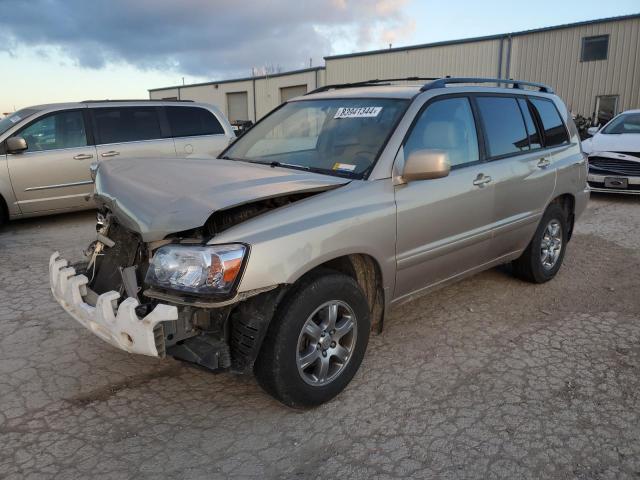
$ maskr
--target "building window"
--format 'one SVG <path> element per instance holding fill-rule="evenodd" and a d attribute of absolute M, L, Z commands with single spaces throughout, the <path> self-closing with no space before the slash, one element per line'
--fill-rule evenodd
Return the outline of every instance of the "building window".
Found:
<path fill-rule="evenodd" d="M 601 35 L 599 36 L 583 37 L 582 42 L 581 61 L 585 62 L 588 61 L 603 60 L 607 59 L 609 39 L 609 35 Z"/>
<path fill-rule="evenodd" d="M 596 97 L 596 103 L 594 124 L 602 126 L 608 122 L 617 114 L 618 102 L 618 95 L 605 95 Z"/>

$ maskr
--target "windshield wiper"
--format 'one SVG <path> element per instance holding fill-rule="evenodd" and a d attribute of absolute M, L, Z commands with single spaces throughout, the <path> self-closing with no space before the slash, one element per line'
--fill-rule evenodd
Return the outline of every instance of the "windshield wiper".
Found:
<path fill-rule="evenodd" d="M 273 161 L 269 162 L 257 160 L 252 160 L 240 158 L 234 158 L 223 155 L 222 159 L 233 160 L 262 165 L 267 165 L 273 168 L 277 167 L 294 169 L 327 175 L 351 178 L 356 178 L 359 176 L 352 172 L 348 172 L 323 168 L 293 164 L 277 161 Z"/>
<path fill-rule="evenodd" d="M 299 169 L 309 171 L 311 170 L 311 167 L 298 165 L 294 164 L 285 163 L 277 161 L 272 161 L 268 163 L 268 165 L 273 168 L 278 167 L 288 168 Z M 260 163 L 266 164 L 266 162 L 257 162 Z"/>

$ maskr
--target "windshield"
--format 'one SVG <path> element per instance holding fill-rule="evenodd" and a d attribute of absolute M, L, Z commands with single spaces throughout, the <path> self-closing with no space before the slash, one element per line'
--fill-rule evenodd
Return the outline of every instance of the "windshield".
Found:
<path fill-rule="evenodd" d="M 633 133 L 640 134 L 640 113 L 629 113 L 620 115 L 612 120 L 609 124 L 605 126 L 601 133 L 608 134 L 618 134 Z"/>
<path fill-rule="evenodd" d="M 8 115 L 2 119 L 0 119 L 0 135 L 2 134 L 22 120 L 32 115 L 39 110 L 33 109 L 23 109 Z"/>
<path fill-rule="evenodd" d="M 382 148 L 408 104 L 408 100 L 386 99 L 352 99 L 304 100 L 287 103 L 258 123 L 228 149 L 222 158 L 255 162 L 308 170 L 335 175 L 360 178 L 373 167 Z"/>

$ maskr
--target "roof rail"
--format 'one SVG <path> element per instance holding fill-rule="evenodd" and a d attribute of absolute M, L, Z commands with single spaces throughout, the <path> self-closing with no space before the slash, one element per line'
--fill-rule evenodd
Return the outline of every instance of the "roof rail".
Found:
<path fill-rule="evenodd" d="M 315 89 L 307 93 L 306 95 L 323 92 L 328 90 L 348 88 L 365 86 L 376 85 L 388 85 L 392 82 L 397 81 L 421 81 L 428 80 L 430 81 L 439 79 L 439 77 L 422 77 L 415 76 L 411 77 L 396 78 L 380 79 L 375 79 L 350 83 L 336 84 L 326 85 Z"/>
<path fill-rule="evenodd" d="M 450 84 L 477 83 L 486 83 L 509 84 L 515 89 L 523 89 L 524 86 L 537 87 L 540 92 L 549 93 L 554 93 L 553 89 L 549 86 L 541 83 L 508 79 L 486 78 L 462 77 L 455 77 L 453 78 L 441 78 L 430 82 L 421 87 L 420 91 L 425 91 L 437 88 L 443 88 Z"/>
<path fill-rule="evenodd" d="M 101 99 L 103 100 L 97 99 L 93 99 L 91 100 L 83 100 L 79 103 L 102 103 L 125 102 L 193 102 L 193 100 L 166 99 Z"/>

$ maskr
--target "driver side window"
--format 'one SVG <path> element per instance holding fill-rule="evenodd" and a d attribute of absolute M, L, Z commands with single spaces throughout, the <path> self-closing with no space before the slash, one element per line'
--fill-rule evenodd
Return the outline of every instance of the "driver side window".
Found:
<path fill-rule="evenodd" d="M 78 111 L 71 111 L 67 112 L 62 112 L 47 116 L 37 121 L 20 131 L 17 135 L 23 137 L 27 142 L 29 152 L 54 150 L 58 149 L 69 148 L 82 147 L 87 145 L 87 141 L 86 134 L 82 112 Z"/>
<path fill-rule="evenodd" d="M 429 105 L 421 114 L 404 146 L 405 159 L 414 151 L 425 149 L 435 149 L 445 151 L 448 155 L 451 167 L 477 162 L 479 158 L 479 153 L 476 129 L 473 115 L 469 99 L 465 97 L 457 97 L 437 100 Z"/>

